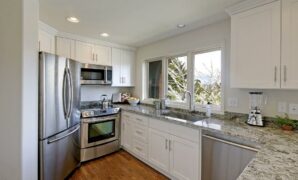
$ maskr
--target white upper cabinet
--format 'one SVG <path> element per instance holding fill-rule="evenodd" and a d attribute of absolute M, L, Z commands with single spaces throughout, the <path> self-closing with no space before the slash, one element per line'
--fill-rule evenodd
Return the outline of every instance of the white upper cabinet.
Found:
<path fill-rule="evenodd" d="M 112 66 L 111 57 L 111 48 L 109 47 L 104 46 L 94 45 L 94 51 L 93 51 L 95 58 L 96 64 L 108 66 Z"/>
<path fill-rule="evenodd" d="M 113 76 L 113 82 L 112 86 L 119 86 L 117 87 L 123 86 L 125 87 L 134 86 L 134 81 L 135 61 L 135 53 L 132 51 L 124 50 L 116 48 L 112 48 L 112 56 Z"/>
<path fill-rule="evenodd" d="M 60 56 L 66 57 L 67 58 L 76 59 L 75 56 L 75 40 L 65 38 L 61 37 L 56 37 L 56 54 Z"/>
<path fill-rule="evenodd" d="M 75 51 L 76 57 L 75 55 L 76 60 L 77 60 L 83 63 L 94 64 L 99 65 L 110 66 L 112 65 L 111 58 L 111 49 L 110 47 L 102 46 L 84 42 L 78 41 L 76 41 L 75 46 Z"/>
<path fill-rule="evenodd" d="M 93 44 L 91 44 L 79 41 L 76 41 L 75 52 L 76 56 L 75 56 L 78 61 L 82 63 L 93 64 L 95 64 L 96 63 L 95 58 L 95 56 L 93 52 Z"/>
<path fill-rule="evenodd" d="M 281 39 L 281 14 L 280 7 L 281 9 L 280 1 L 276 1 L 271 3 L 247 10 L 243 12 L 238 12 L 231 17 L 231 73 L 231 87 L 236 88 L 268 88 L 273 89 L 280 88 L 280 57 L 281 53 L 280 51 L 281 47 L 280 43 Z"/>
<path fill-rule="evenodd" d="M 42 51 L 50 53 L 55 54 L 55 36 L 45 31 L 41 30 L 39 30 L 39 51 Z"/>
<path fill-rule="evenodd" d="M 298 65 L 298 0 L 283 0 L 282 3 L 282 8 L 283 6 L 282 13 L 282 50 L 281 73 L 281 86 L 282 88 L 291 89 L 298 89 L 298 73 L 297 69 Z"/>

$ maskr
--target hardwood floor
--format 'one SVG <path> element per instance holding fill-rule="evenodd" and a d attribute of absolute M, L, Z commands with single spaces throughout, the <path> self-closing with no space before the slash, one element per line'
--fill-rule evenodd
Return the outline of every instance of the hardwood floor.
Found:
<path fill-rule="evenodd" d="M 168 178 L 158 172 L 142 162 L 137 159 L 125 151 L 121 150 L 121 151 L 115 153 L 95 160 L 89 162 L 83 163 L 81 167 L 69 178 L 72 180 L 168 180 Z"/>

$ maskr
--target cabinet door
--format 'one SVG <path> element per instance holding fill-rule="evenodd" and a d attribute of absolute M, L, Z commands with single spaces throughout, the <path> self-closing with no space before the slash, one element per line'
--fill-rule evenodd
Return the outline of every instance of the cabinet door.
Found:
<path fill-rule="evenodd" d="M 135 60 L 135 53 L 131 51 L 122 50 L 121 68 L 122 80 L 122 85 L 125 86 L 134 86 L 134 76 L 135 68 L 134 70 Z"/>
<path fill-rule="evenodd" d="M 111 58 L 111 48 L 109 47 L 104 46 L 100 46 L 96 45 L 95 47 L 94 45 L 95 62 L 96 64 L 101 65 L 110 66 L 112 65 Z"/>
<path fill-rule="evenodd" d="M 113 48 L 112 49 L 112 65 L 113 69 L 112 73 L 113 72 L 112 76 L 113 81 L 112 82 L 112 86 L 122 86 L 121 68 L 121 61 L 122 51 L 121 49 Z"/>
<path fill-rule="evenodd" d="M 282 23 L 283 21 L 282 28 L 282 53 L 281 78 L 282 76 L 281 82 L 282 88 L 293 89 L 298 89 L 298 73 L 297 69 L 298 65 L 298 20 L 297 22 L 298 16 L 298 0 L 284 0 L 286 1 L 281 1 L 283 2 L 282 17 Z"/>
<path fill-rule="evenodd" d="M 171 136 L 171 139 L 169 147 L 170 149 L 170 171 L 171 175 L 172 175 L 178 179 L 183 180 L 198 180 L 199 178 L 199 174 L 200 170 L 199 165 L 199 145 L 196 143 L 180 138 L 175 136 Z"/>
<path fill-rule="evenodd" d="M 75 40 L 73 40 L 61 37 L 56 37 L 56 53 L 57 55 L 73 59 L 75 59 Z"/>
<path fill-rule="evenodd" d="M 42 51 L 50 53 L 55 54 L 55 37 L 53 35 L 41 30 L 39 30 L 39 51 Z"/>
<path fill-rule="evenodd" d="M 166 133 L 160 131 L 156 131 L 156 130 L 150 128 L 149 131 L 149 142 L 148 146 L 149 146 L 148 158 L 149 162 L 166 172 L 170 171 L 169 170 L 169 149 L 168 145 L 169 139 L 169 135 Z"/>
<path fill-rule="evenodd" d="M 130 116 L 126 115 L 122 115 L 121 124 L 122 131 L 121 132 L 121 145 L 127 149 L 128 150 L 133 150 L 133 146 L 132 148 L 133 142 L 133 124 L 130 120 Z"/>
<path fill-rule="evenodd" d="M 281 32 L 280 27 L 281 23 L 280 16 L 280 0 L 272 3 L 246 11 L 232 16 L 231 19 L 231 73 L 231 87 L 236 88 L 272 88 L 270 89 L 280 88 L 280 34 Z"/>
<path fill-rule="evenodd" d="M 93 45 L 91 44 L 79 41 L 76 41 L 76 49 L 75 47 L 76 60 L 77 60 L 83 63 L 94 64 L 95 64 L 94 57 L 93 49 Z"/>

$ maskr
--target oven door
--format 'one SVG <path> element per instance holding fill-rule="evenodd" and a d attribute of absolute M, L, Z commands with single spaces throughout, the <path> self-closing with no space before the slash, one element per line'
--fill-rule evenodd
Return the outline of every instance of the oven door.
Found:
<path fill-rule="evenodd" d="M 81 144 L 81 148 L 85 148 L 94 146 L 110 142 L 119 139 L 119 116 L 117 115 L 112 115 L 114 116 L 110 116 L 91 118 L 84 118 L 82 121 L 82 131 Z"/>

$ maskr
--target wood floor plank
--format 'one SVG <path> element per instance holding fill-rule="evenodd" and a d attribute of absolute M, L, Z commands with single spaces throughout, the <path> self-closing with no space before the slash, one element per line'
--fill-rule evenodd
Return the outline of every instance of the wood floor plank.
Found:
<path fill-rule="evenodd" d="M 70 180 L 168 180 L 168 178 L 158 172 L 134 157 L 122 149 L 121 151 L 112 154 L 89 162 L 83 163 L 81 167 L 70 177 Z"/>

